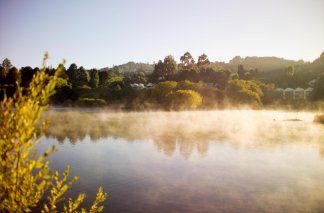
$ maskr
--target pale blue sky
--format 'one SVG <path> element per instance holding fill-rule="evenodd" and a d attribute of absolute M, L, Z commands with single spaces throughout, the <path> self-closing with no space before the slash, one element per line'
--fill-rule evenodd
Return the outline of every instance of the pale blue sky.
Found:
<path fill-rule="evenodd" d="M 206 53 L 212 61 L 227 61 L 237 55 L 243 56 L 276 56 L 290 59 L 312 61 L 319 56 L 324 49 L 324 0 L 170 0 L 108 0 L 104 1 L 94 0 L 55 0 L 51 1 L 39 0 L 0 0 L 0 61 L 7 57 L 18 67 L 29 65 L 34 66 L 40 66 L 43 54 L 47 50 L 50 54 L 49 64 L 56 66 L 61 59 L 67 59 L 67 66 L 73 62 L 88 68 L 94 67 L 98 68 L 120 64 L 130 61 L 151 63 L 171 54 L 178 60 L 184 52 L 189 51 L 196 58 L 202 53 Z"/>

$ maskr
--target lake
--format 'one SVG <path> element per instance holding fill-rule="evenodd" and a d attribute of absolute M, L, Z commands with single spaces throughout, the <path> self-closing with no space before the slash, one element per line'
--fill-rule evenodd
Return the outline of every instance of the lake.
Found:
<path fill-rule="evenodd" d="M 71 176 L 79 176 L 79 180 L 67 195 L 74 195 L 81 192 L 87 192 L 86 206 L 91 203 L 99 186 L 103 186 L 108 195 L 105 205 L 105 212 L 307 212 L 324 212 L 324 125 L 313 123 L 315 112 L 298 112 L 238 110 L 185 112 L 111 112 L 87 110 L 48 110 L 45 114 L 51 118 L 51 123 L 38 148 L 42 151 L 54 144 L 58 151 L 50 156 L 51 167 L 62 172 L 67 165 L 71 165 Z"/>

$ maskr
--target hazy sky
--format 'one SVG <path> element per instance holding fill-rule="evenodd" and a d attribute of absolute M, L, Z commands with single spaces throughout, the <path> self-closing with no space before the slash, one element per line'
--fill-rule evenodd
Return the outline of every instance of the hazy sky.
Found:
<path fill-rule="evenodd" d="M 324 49 L 324 0 L 174 0 L 108 0 L 104 1 L 94 0 L 55 0 L 51 1 L 37 0 L 0 0 L 0 61 L 7 57 L 18 67 L 29 65 L 34 66 L 40 66 L 43 54 L 47 50 L 50 54 L 49 64 L 56 66 L 61 59 L 65 58 L 68 65 L 74 62 L 87 68 L 98 68 L 120 64 L 130 61 L 141 62 L 150 62 L 157 61 L 170 54 L 174 56 L 178 62 L 184 52 L 189 51 L 196 58 L 202 53 L 206 53 L 212 61 L 227 61 L 237 55 L 244 56 L 276 56 L 291 59 L 311 61 L 318 57 Z"/>

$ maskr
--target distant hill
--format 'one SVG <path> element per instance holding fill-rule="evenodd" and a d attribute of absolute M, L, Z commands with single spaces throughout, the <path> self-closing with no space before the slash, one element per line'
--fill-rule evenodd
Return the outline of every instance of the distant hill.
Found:
<path fill-rule="evenodd" d="M 289 60 L 282 58 L 271 56 L 273 57 L 262 57 L 252 56 L 244 57 L 236 56 L 227 63 L 225 62 L 220 62 L 216 61 L 211 63 L 211 67 L 216 70 L 223 69 L 231 70 L 233 72 L 237 72 L 238 65 L 243 65 L 246 70 L 257 70 L 262 73 L 263 72 L 273 72 L 271 71 L 279 72 L 285 69 L 290 66 L 295 67 L 302 67 L 305 69 L 314 71 L 315 73 L 319 73 L 324 72 L 324 51 L 320 57 L 312 62 L 305 62 L 302 60 L 294 61 L 296 60 Z M 154 64 L 129 62 L 124 64 L 115 66 L 114 69 L 118 68 L 119 72 L 129 74 L 138 71 L 142 71 L 146 73 L 152 73 L 154 69 Z M 113 68 L 105 68 L 100 69 L 105 70 L 112 69 Z"/>
<path fill-rule="evenodd" d="M 322 52 L 322 55 L 321 53 L 320 57 L 313 61 L 314 62 L 310 64 L 310 69 L 314 71 L 316 73 L 324 73 L 324 52 Z"/>
<path fill-rule="evenodd" d="M 114 69 L 119 69 L 119 72 L 124 73 L 133 73 L 138 71 L 142 71 L 146 73 L 152 73 L 154 69 L 154 64 L 142 63 L 129 62 L 121 65 L 114 66 Z M 101 70 L 107 70 L 109 69 L 107 66 L 106 68 L 102 68 Z"/>
<path fill-rule="evenodd" d="M 283 69 L 289 66 L 293 66 L 300 65 L 304 64 L 304 61 L 300 60 L 299 61 L 289 60 L 281 58 L 275 57 L 258 57 L 254 56 L 250 57 L 250 56 L 243 58 L 239 57 L 241 56 L 236 56 L 231 60 L 227 63 L 223 63 L 224 68 L 227 69 L 231 70 L 232 72 L 236 72 L 237 70 L 238 65 L 243 65 L 245 69 L 249 70 L 252 69 L 256 69 L 260 72 L 265 72 L 272 71 L 280 69 Z M 215 64 L 220 64 L 219 62 L 215 62 Z"/>

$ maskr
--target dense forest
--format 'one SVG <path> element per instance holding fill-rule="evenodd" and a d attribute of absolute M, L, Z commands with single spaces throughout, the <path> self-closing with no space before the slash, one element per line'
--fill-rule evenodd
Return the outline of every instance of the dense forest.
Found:
<path fill-rule="evenodd" d="M 176 110 L 224 108 L 230 106 L 238 106 L 247 105 L 257 108 L 279 106 L 293 106 L 300 107 L 317 106 L 324 98 L 324 51 L 318 59 L 312 62 L 296 61 L 273 57 L 235 57 L 227 63 L 223 62 L 210 62 L 206 54 L 200 55 L 196 61 L 188 51 L 180 59 L 180 64 L 170 55 L 154 64 L 130 62 L 122 65 L 99 69 L 94 68 L 88 70 L 73 63 L 61 72 L 55 94 L 51 100 L 51 105 L 63 106 L 98 107 L 104 106 L 114 108 L 133 110 L 157 109 Z M 0 96 L 1 100 L 6 96 L 11 96 L 17 88 L 17 84 L 27 89 L 35 73 L 41 70 L 37 67 L 33 68 L 29 66 L 18 69 L 12 65 L 11 61 L 5 58 L 0 67 Z M 311 95 L 303 98 L 290 98 L 278 92 L 277 88 L 304 88 L 311 88 Z M 56 69 L 47 67 L 46 72 L 53 76 Z"/>

